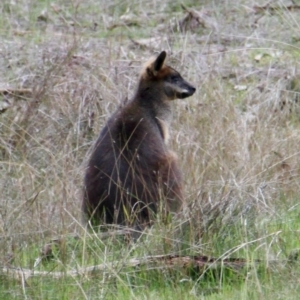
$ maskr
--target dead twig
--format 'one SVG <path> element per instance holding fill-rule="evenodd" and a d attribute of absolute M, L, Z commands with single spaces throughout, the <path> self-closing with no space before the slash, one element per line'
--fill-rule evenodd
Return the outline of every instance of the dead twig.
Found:
<path fill-rule="evenodd" d="M 12 95 L 17 97 L 24 96 L 31 96 L 33 92 L 31 89 L 19 89 L 7 88 L 5 89 L 0 89 L 0 94 L 5 95 Z"/>
<path fill-rule="evenodd" d="M 270 1 L 264 5 L 261 6 L 257 5 L 253 6 L 253 11 L 254 9 L 255 14 L 262 13 L 263 13 L 266 11 L 273 13 L 279 10 L 286 9 L 286 10 L 291 11 L 295 10 L 300 9 L 300 5 L 294 4 L 289 5 L 285 6 L 271 5 L 272 1 Z"/>

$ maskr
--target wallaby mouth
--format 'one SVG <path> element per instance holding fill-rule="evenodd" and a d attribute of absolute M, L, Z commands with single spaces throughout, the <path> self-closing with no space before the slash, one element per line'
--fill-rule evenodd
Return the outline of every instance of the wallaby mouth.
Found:
<path fill-rule="evenodd" d="M 195 88 L 191 86 L 192 87 L 190 87 L 186 90 L 185 90 L 181 93 L 180 93 L 178 98 L 181 99 L 183 99 L 193 95 L 195 93 L 196 89 L 197 88 Z"/>

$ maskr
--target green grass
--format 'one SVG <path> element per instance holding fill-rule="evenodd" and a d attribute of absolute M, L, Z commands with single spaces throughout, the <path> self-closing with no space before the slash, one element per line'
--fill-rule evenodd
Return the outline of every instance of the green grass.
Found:
<path fill-rule="evenodd" d="M 248 259 L 248 264 L 238 272 L 225 268 L 221 268 L 216 271 L 209 269 L 203 273 L 196 269 L 175 267 L 170 269 L 144 265 L 140 267 L 126 267 L 128 259 L 143 257 L 155 253 L 174 253 L 175 249 L 183 255 L 197 255 L 199 250 L 190 240 L 180 240 L 179 246 L 165 238 L 170 235 L 161 236 L 161 227 L 157 226 L 158 233 L 155 229 L 134 243 L 128 243 L 121 237 L 101 240 L 97 238 L 86 238 L 86 240 L 67 238 L 62 240 L 62 245 L 53 249 L 53 256 L 36 267 L 36 271 L 49 271 L 49 275 L 27 279 L 25 287 L 17 280 L 8 279 L 4 274 L 1 282 L 0 297 L 10 299 L 27 296 L 33 299 L 67 299 L 71 297 L 76 299 L 93 298 L 100 294 L 106 299 L 139 299 L 144 297 L 151 299 L 157 297 L 164 299 L 222 299 L 227 297 L 231 299 L 268 299 L 274 297 L 278 299 L 296 299 L 299 288 L 292 288 L 300 271 L 298 261 L 290 260 L 292 252 L 299 249 L 299 207 L 295 208 L 287 212 L 277 212 L 278 216 L 267 220 L 256 220 L 256 224 L 247 223 L 245 219 L 233 224 L 211 236 L 210 232 L 203 234 L 201 250 L 216 257 L 238 257 Z M 15 254 L 14 264 L 29 269 L 33 268 L 34 262 L 39 255 L 39 249 L 34 245 L 28 246 Z M 82 266 L 91 266 L 116 261 L 121 262 L 112 269 L 86 276 L 69 276 L 67 272 L 78 268 Z M 59 279 L 53 279 L 50 275 L 52 271 L 66 272 L 65 276 Z M 185 245 L 194 245 L 192 249 L 186 249 Z M 255 263 L 255 259 L 260 259 L 261 263 Z"/>

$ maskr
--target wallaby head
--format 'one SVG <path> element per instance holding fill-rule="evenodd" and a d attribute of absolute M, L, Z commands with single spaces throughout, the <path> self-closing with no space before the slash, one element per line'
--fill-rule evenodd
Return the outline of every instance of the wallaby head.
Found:
<path fill-rule="evenodd" d="M 166 57 L 167 55 L 165 51 L 163 51 L 155 58 L 150 59 L 145 65 L 143 69 L 141 74 L 140 81 L 139 90 L 146 90 L 152 89 L 155 94 L 160 93 L 159 97 L 162 97 L 162 100 L 169 100 L 182 99 L 193 95 L 196 90 L 191 84 L 184 80 L 178 71 L 169 66 L 165 64 Z"/>

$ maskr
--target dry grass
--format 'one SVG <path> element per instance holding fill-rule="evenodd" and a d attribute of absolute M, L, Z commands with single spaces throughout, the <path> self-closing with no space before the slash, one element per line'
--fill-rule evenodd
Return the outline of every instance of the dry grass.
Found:
<path fill-rule="evenodd" d="M 276 12 L 254 13 L 252 8 L 262 1 L 205 1 L 202 7 L 189 0 L 186 5 L 199 10 L 204 9 L 205 23 L 185 32 L 177 32 L 179 22 L 185 15 L 180 6 L 170 1 L 125 1 L 117 5 L 117 1 L 92 1 L 68 3 L 59 0 L 52 5 L 47 1 L 4 1 L 0 5 L 1 18 L 0 25 L 1 44 L 0 51 L 0 89 L 10 88 L 14 89 L 27 88 L 32 90 L 32 95 L 19 97 L 6 95 L 0 98 L 0 107 L 9 106 L 0 116 L 0 262 L 11 252 L 17 257 L 31 245 L 40 245 L 54 236 L 80 231 L 82 178 L 90 149 L 104 123 L 120 103 L 133 95 L 141 64 L 157 51 L 166 50 L 169 55 L 169 63 L 181 72 L 183 76 L 197 87 L 196 95 L 184 101 L 174 101 L 174 117 L 172 125 L 170 146 L 178 154 L 185 176 L 185 190 L 189 209 L 183 217 L 191 224 L 187 251 L 221 255 L 245 238 L 250 241 L 276 231 L 272 226 L 274 220 L 283 220 L 286 212 L 299 212 L 298 204 L 300 167 L 299 104 L 296 100 L 300 78 L 298 73 L 299 49 L 299 10 L 288 11 L 284 1 L 274 1 L 279 8 Z M 150 234 L 143 245 L 151 254 L 177 250 L 177 245 L 162 245 L 161 240 L 173 233 L 173 229 L 156 226 L 153 231 L 162 237 L 153 241 Z M 267 249 L 276 243 L 275 249 L 261 255 L 274 257 L 300 245 L 283 236 L 260 242 L 254 247 Z M 289 233 L 299 241 L 299 232 L 291 225 L 287 225 Z M 237 238 L 226 244 L 226 240 L 236 227 Z M 41 18 L 42 10 L 47 10 L 46 21 Z"/>

